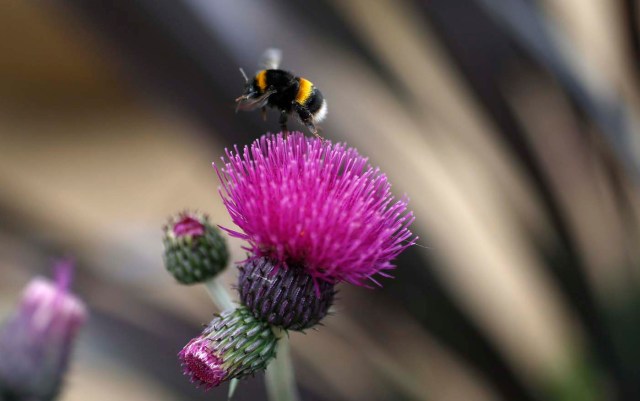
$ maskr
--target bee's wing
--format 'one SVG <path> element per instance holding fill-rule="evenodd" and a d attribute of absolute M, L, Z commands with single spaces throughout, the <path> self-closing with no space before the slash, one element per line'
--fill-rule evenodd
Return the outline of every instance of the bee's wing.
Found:
<path fill-rule="evenodd" d="M 259 64 L 261 68 L 268 69 L 278 69 L 280 65 L 282 58 L 282 50 L 275 48 L 267 48 L 263 54 Z"/>
<path fill-rule="evenodd" d="M 256 97 L 252 97 L 242 96 L 236 99 L 236 112 L 240 110 L 244 111 L 248 111 L 263 107 L 267 105 L 270 96 L 276 92 L 276 91 L 272 89 L 267 91 L 263 94 Z"/>

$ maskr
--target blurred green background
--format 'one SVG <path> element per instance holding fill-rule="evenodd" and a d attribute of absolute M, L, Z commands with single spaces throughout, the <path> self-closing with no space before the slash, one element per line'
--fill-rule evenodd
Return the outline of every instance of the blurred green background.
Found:
<path fill-rule="evenodd" d="M 175 354 L 216 312 L 203 288 L 178 286 L 162 267 L 161 227 L 168 215 L 187 207 L 208 212 L 215 223 L 232 225 L 217 193 L 218 181 L 211 166 L 231 144 L 244 145 L 265 132 L 279 129 L 274 111 L 264 123 L 258 112 L 234 114 L 234 101 L 244 86 L 238 67 L 253 72 L 265 47 L 280 47 L 284 52 L 283 67 L 316 83 L 329 102 L 329 115 L 322 127 L 325 138 L 355 146 L 388 174 L 397 195 L 408 194 L 416 216 L 415 229 L 423 246 L 411 248 L 397 260 L 396 278 L 383 280 L 384 288 L 372 290 L 341 286 L 336 311 L 318 332 L 291 335 L 298 382 L 305 400 L 559 400 L 640 400 L 639 135 L 640 44 L 636 1 L 526 0 L 317 0 L 309 3 L 290 0 L 122 0 L 0 1 L 0 317 L 15 307 L 21 289 L 34 274 L 48 274 L 53 257 L 73 254 L 79 264 L 74 288 L 87 302 L 93 316 L 82 334 L 62 400 L 225 400 L 226 385 L 207 393 L 195 389 L 182 374 Z M 262 377 L 243 382 L 236 395 L 238 401 L 265 398 Z M 244 259 L 240 241 L 230 239 L 234 261 Z M 233 267 L 224 276 L 229 286 L 236 281 Z"/>

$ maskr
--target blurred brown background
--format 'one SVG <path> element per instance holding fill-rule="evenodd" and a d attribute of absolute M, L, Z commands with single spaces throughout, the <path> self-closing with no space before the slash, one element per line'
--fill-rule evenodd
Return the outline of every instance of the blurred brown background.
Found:
<path fill-rule="evenodd" d="M 229 0 L 8 1 L 0 2 L 0 316 L 13 309 L 21 289 L 34 274 L 47 274 L 55 256 L 74 255 L 79 265 L 74 289 L 87 301 L 93 316 L 81 339 L 62 400 L 169 400 L 226 399 L 226 386 L 206 393 L 192 387 L 178 366 L 176 353 L 216 312 L 202 287 L 179 287 L 162 268 L 161 227 L 168 215 L 187 207 L 207 211 L 218 224 L 231 225 L 217 193 L 218 180 L 209 164 L 221 156 L 226 145 L 243 144 L 278 127 L 276 112 L 264 124 L 258 113 L 234 114 L 234 101 L 244 86 L 238 67 L 253 72 L 264 48 L 276 46 L 284 51 L 283 67 L 311 80 L 325 93 L 330 111 L 322 135 L 355 146 L 388 174 L 397 194 L 409 194 L 421 245 L 412 248 L 397 261 L 396 278 L 375 291 L 342 286 L 336 312 L 318 332 L 291 335 L 299 385 L 305 400 L 640 400 L 640 312 L 638 210 L 640 44 L 636 1 L 522 0 L 318 0 L 314 2 Z M 261 376 L 241 384 L 236 395 L 238 401 L 265 398 Z M 235 261 L 243 258 L 240 241 L 231 240 Z M 224 276 L 230 285 L 236 280 L 233 267 Z"/>

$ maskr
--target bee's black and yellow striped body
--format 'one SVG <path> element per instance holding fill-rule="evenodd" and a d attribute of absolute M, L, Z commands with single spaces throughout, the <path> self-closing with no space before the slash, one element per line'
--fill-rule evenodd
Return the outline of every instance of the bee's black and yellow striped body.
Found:
<path fill-rule="evenodd" d="M 309 80 L 296 76 L 285 70 L 271 68 L 259 71 L 252 80 L 247 80 L 244 93 L 237 100 L 239 110 L 253 110 L 260 107 L 264 112 L 266 106 L 280 110 L 280 123 L 283 131 L 287 131 L 286 123 L 290 114 L 295 114 L 305 126 L 309 128 L 314 135 L 318 136 L 316 124 L 325 118 L 327 111 L 327 104 L 322 94 Z"/>
<path fill-rule="evenodd" d="M 298 77 L 284 70 L 261 70 L 256 76 L 253 83 L 258 90 L 260 94 L 265 93 L 269 88 L 273 88 L 277 91 L 269 97 L 267 104 L 268 106 L 291 112 L 295 111 L 296 107 L 303 107 L 312 115 L 317 113 L 321 110 L 324 100 L 321 92 L 308 80 Z"/>

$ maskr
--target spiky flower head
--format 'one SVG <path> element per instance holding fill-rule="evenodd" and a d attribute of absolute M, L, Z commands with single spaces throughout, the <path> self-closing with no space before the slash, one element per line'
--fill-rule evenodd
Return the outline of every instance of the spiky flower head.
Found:
<path fill-rule="evenodd" d="M 408 228 L 413 220 L 413 214 L 407 211 L 407 199 L 394 200 L 387 177 L 372 166 L 355 149 L 314 138 L 307 138 L 301 133 L 292 133 L 286 139 L 281 135 L 265 135 L 242 149 L 227 150 L 222 166 L 214 165 L 222 183 L 221 195 L 233 221 L 243 232 L 226 229 L 233 236 L 246 240 L 254 257 L 267 257 L 284 267 L 301 265 L 314 279 L 334 283 L 343 281 L 362 286 L 376 274 L 386 275 L 386 271 L 393 268 L 391 261 L 415 240 Z"/>
<path fill-rule="evenodd" d="M 207 216 L 200 213 L 186 211 L 170 218 L 164 229 L 164 236 L 163 240 L 165 248 L 164 261 L 167 269 L 181 284 L 193 284 L 202 282 L 212 278 L 222 271 L 226 267 L 228 259 L 228 252 L 226 243 L 219 230 L 210 224 Z"/>
<path fill-rule="evenodd" d="M 65 261 L 56 265 L 56 283 L 39 277 L 32 280 L 25 289 L 17 312 L 4 323 L 0 330 L 0 400 L 53 400 L 58 394 L 68 365 L 73 343 L 80 328 L 86 319 L 87 313 L 82 301 L 70 293 L 68 289 L 71 281 L 72 263 Z"/>
<path fill-rule="evenodd" d="M 288 330 L 302 330 L 313 327 L 325 317 L 333 301 L 335 293 L 334 284 L 324 281 L 314 283 L 312 276 L 298 266 L 290 266 L 286 269 L 280 268 L 268 259 L 263 257 L 249 259 L 240 268 L 239 282 L 238 286 L 241 302 L 259 319 Z"/>
<path fill-rule="evenodd" d="M 214 318 L 200 336 L 190 341 L 178 354 L 184 369 L 184 374 L 190 376 L 192 382 L 202 385 L 207 389 L 214 387 L 227 380 L 244 377 L 264 370 L 271 359 L 275 357 L 276 344 L 278 339 L 268 324 L 257 319 L 245 308 L 241 307 L 234 310 L 226 311 Z"/>

